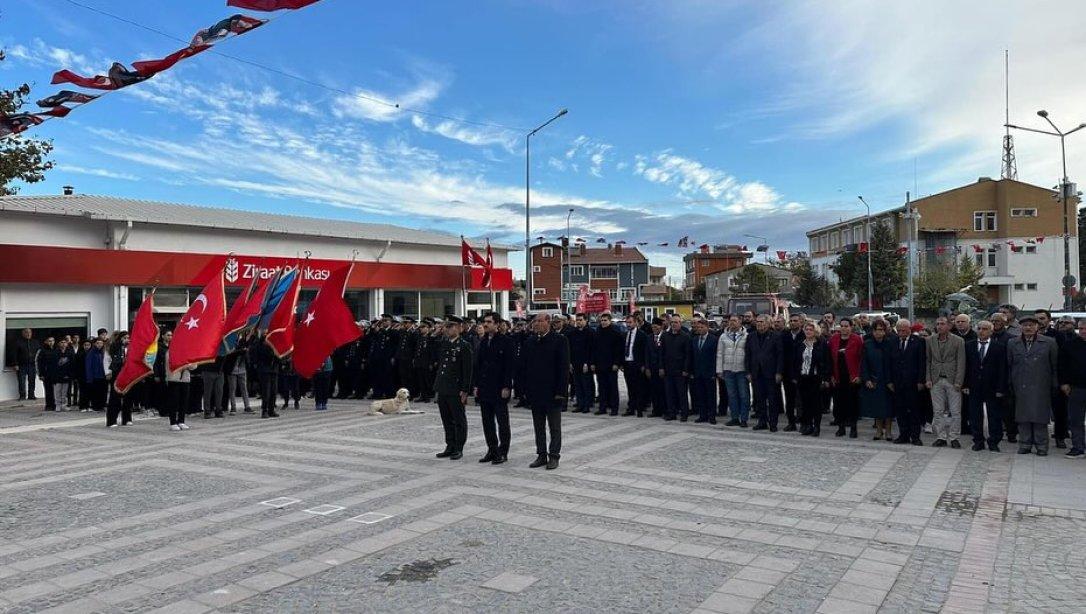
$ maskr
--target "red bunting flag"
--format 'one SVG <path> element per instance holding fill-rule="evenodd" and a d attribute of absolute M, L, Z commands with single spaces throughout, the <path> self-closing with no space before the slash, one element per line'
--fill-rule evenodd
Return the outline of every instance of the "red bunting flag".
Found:
<path fill-rule="evenodd" d="M 777 250 L 777 259 L 782 262 L 786 260 L 787 258 L 787 251 L 783 250 Z"/>
<path fill-rule="evenodd" d="M 195 366 L 212 361 L 218 356 L 219 346 L 222 340 L 227 314 L 223 271 L 219 271 L 192 303 L 176 327 L 170 346 L 168 368 L 170 372 L 175 372 L 182 368 Z"/>
<path fill-rule="evenodd" d="M 320 0 L 227 0 L 227 5 L 240 8 L 252 10 L 268 12 L 283 9 L 297 10 L 313 4 Z"/>
<path fill-rule="evenodd" d="M 280 359 L 293 352 L 295 341 L 294 337 L 295 329 L 295 313 L 300 290 L 301 272 L 301 264 L 292 279 L 288 288 L 269 318 L 265 340 Z"/>
<path fill-rule="evenodd" d="M 114 388 L 120 394 L 124 395 L 137 383 L 153 373 L 153 368 L 158 352 L 159 329 L 153 319 L 153 299 L 154 295 L 152 291 L 144 300 L 136 315 L 130 334 L 130 341 L 124 365 L 115 379 Z"/>
<path fill-rule="evenodd" d="M 901 246 L 896 249 L 896 254 L 899 255 L 904 255 L 908 252 L 908 248 L 905 246 Z"/>
<path fill-rule="evenodd" d="M 354 320 L 353 315 L 343 299 L 343 294 L 354 263 L 333 272 L 323 284 L 317 295 L 297 324 L 293 358 L 294 367 L 300 376 L 311 379 L 335 349 L 360 337 L 362 333 Z"/>
<path fill-rule="evenodd" d="M 491 287 L 492 283 L 493 261 L 493 254 L 489 239 L 487 239 L 486 246 L 486 261 L 485 259 L 482 281 L 483 287 Z"/>
<path fill-rule="evenodd" d="M 1044 242 L 1045 238 L 1044 236 L 1040 236 L 1036 237 L 1036 242 L 1039 243 L 1039 244 Z"/>
<path fill-rule="evenodd" d="M 867 253 L 869 250 L 869 244 L 866 242 L 860 242 L 858 246 L 858 249 L 859 253 Z"/>
<path fill-rule="evenodd" d="M 462 236 L 462 243 L 461 247 L 462 257 L 462 266 L 485 266 L 485 262 L 482 256 L 469 245 Z"/>
<path fill-rule="evenodd" d="M 973 243 L 972 247 L 975 253 L 982 253 L 983 251 L 982 247 L 980 245 L 974 244 Z"/>

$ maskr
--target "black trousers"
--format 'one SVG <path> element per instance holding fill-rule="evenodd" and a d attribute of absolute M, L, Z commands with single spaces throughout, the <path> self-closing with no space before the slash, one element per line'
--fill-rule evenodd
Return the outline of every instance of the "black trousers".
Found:
<path fill-rule="evenodd" d="M 762 374 L 753 378 L 753 400 L 752 413 L 757 419 L 759 425 L 777 426 L 781 407 L 781 399 L 780 386 L 774 374 Z"/>
<path fill-rule="evenodd" d="M 798 386 L 786 377 L 783 382 L 784 396 L 784 406 L 786 418 L 790 425 L 796 424 L 797 420 L 797 414 Z"/>
<path fill-rule="evenodd" d="M 671 418 L 678 416 L 685 419 L 689 413 L 688 381 L 687 377 L 681 375 L 665 375 L 664 380 L 666 399 L 666 407 L 665 416 Z"/>
<path fill-rule="evenodd" d="M 432 399 L 434 395 L 433 388 L 433 375 L 428 367 L 413 367 L 414 379 L 417 389 L 411 389 L 413 395 L 427 400 Z"/>
<path fill-rule="evenodd" d="M 411 358 L 403 360 L 397 360 L 397 371 L 400 387 L 405 388 L 409 391 L 409 397 L 414 397 L 418 392 L 418 385 L 415 379 L 415 373 L 411 363 Z"/>
<path fill-rule="evenodd" d="M 648 381 L 649 399 L 651 400 L 652 408 L 651 416 L 656 417 L 667 415 L 667 401 L 664 377 L 660 376 L 658 372 L 652 372 Z"/>
<path fill-rule="evenodd" d="M 503 399 L 496 401 L 479 401 L 480 410 L 484 435 L 487 444 L 488 452 L 501 457 L 507 457 L 511 438 L 508 405 L 508 400 Z"/>
<path fill-rule="evenodd" d="M 717 416 L 726 416 L 728 412 L 728 396 L 724 379 L 721 377 L 717 377 Z"/>
<path fill-rule="evenodd" d="M 713 377 L 699 377 L 695 376 L 691 381 L 690 390 L 690 395 L 693 401 L 692 406 L 692 410 L 697 413 L 699 420 L 715 422 L 716 416 L 716 392 L 717 388 L 715 382 L 717 378 Z"/>
<path fill-rule="evenodd" d="M 260 372 L 259 377 L 261 404 L 262 412 L 267 412 L 275 409 L 277 398 L 278 375 L 275 373 Z"/>
<path fill-rule="evenodd" d="M 853 426 L 857 423 L 859 416 L 859 390 L 857 386 L 848 381 L 842 381 L 833 387 L 834 416 L 838 426 Z"/>
<path fill-rule="evenodd" d="M 54 382 L 52 378 L 45 377 L 47 378 L 43 378 L 43 382 L 45 390 L 45 410 L 55 410 L 56 406 L 56 402 L 54 390 Z"/>
<path fill-rule="evenodd" d="M 545 404 L 537 403 L 531 404 L 533 419 L 536 448 L 536 455 L 560 458 L 561 446 L 561 408 L 552 401 Z M 547 437 L 549 429 L 550 442 L 548 447 Z"/>
<path fill-rule="evenodd" d="M 619 405 L 618 390 L 618 374 L 609 366 L 597 367 L 596 377 L 598 381 L 599 395 L 599 410 L 613 413 L 617 413 Z"/>
<path fill-rule="evenodd" d="M 328 371 L 320 371 L 315 373 L 312 380 L 313 390 L 313 397 L 316 405 L 319 406 L 326 404 L 332 392 L 332 373 Z"/>
<path fill-rule="evenodd" d="M 1002 408 L 1003 410 L 1003 424 L 1004 432 L 1009 441 L 1017 438 L 1019 431 L 1018 424 L 1015 420 L 1015 400 L 1013 396 L 1008 395 L 1003 398 Z"/>
<path fill-rule="evenodd" d="M 462 452 L 467 438 L 467 421 L 465 408 L 458 395 L 438 394 L 437 400 L 445 436 L 446 449 L 451 452 Z"/>
<path fill-rule="evenodd" d="M 898 426 L 900 438 L 912 441 L 919 440 L 924 419 L 920 393 L 914 382 L 905 384 L 895 384 L 895 391 L 892 396 L 894 412 Z"/>
<path fill-rule="evenodd" d="M 126 395 L 122 395 L 118 393 L 110 387 L 110 395 L 108 404 L 106 420 L 107 426 L 117 425 L 119 416 L 121 424 L 126 424 L 132 422 L 132 399 Z"/>
<path fill-rule="evenodd" d="M 82 379 L 78 377 L 74 377 L 69 381 L 68 396 L 68 406 L 78 406 L 82 409 L 83 408 L 82 403 L 83 395 L 82 393 L 83 383 Z"/>
<path fill-rule="evenodd" d="M 574 365 L 572 376 L 574 386 L 575 404 L 576 409 L 582 411 L 586 412 L 592 407 L 595 391 L 593 376 L 591 372 L 585 372 L 586 365 Z"/>
<path fill-rule="evenodd" d="M 188 408 L 190 383 L 186 382 L 167 382 L 166 387 L 168 399 L 166 405 L 171 425 L 180 424 L 185 424 L 185 409 Z"/>
<path fill-rule="evenodd" d="M 1069 438 L 1068 401 L 1068 396 L 1064 395 L 1061 391 L 1057 390 L 1051 396 L 1053 422 L 1053 439 L 1062 440 Z"/>
<path fill-rule="evenodd" d="M 624 379 L 626 384 L 628 397 L 627 404 L 627 411 L 642 414 L 647 404 L 646 400 L 647 380 L 641 368 L 636 363 L 626 363 L 624 371 Z"/>
<path fill-rule="evenodd" d="M 91 381 L 87 383 L 87 396 L 88 406 L 92 408 L 96 411 L 101 411 L 105 409 L 107 399 L 108 387 L 108 383 L 105 379 Z"/>
<path fill-rule="evenodd" d="M 816 376 L 801 376 L 797 384 L 793 384 L 796 390 L 797 400 L 798 419 L 801 426 L 810 428 L 819 433 L 822 417 L 822 396 L 821 379 Z"/>
<path fill-rule="evenodd" d="M 988 396 L 977 394 L 969 394 L 966 399 L 974 444 L 982 444 L 997 445 L 1003 439 L 1003 414 L 1002 399 L 992 395 Z M 984 433 L 985 416 L 987 416 L 988 424 L 988 436 L 986 440 Z"/>

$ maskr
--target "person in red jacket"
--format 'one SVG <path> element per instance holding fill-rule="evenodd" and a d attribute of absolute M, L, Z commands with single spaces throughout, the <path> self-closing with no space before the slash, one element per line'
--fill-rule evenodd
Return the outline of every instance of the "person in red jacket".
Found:
<path fill-rule="evenodd" d="M 832 368 L 831 382 L 833 394 L 833 408 L 835 421 L 838 426 L 836 436 L 843 436 L 848 425 L 850 438 L 857 438 L 857 423 L 859 416 L 859 396 L 861 359 L 863 350 L 863 342 L 861 337 L 853 332 L 852 321 L 848 318 L 842 318 L 839 323 L 839 331 L 830 337 L 829 345 Z"/>

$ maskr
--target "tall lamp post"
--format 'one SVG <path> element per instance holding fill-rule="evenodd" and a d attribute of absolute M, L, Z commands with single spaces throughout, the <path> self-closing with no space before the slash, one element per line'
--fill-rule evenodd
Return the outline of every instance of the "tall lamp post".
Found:
<path fill-rule="evenodd" d="M 758 239 L 763 242 L 759 246 L 763 245 L 766 247 L 766 251 L 764 253 L 763 251 L 765 263 L 768 264 L 768 238 L 750 234 L 746 234 L 743 236 L 750 238 Z"/>
<path fill-rule="evenodd" d="M 865 231 L 867 241 L 867 283 L 868 287 L 867 298 L 867 303 L 868 311 L 873 310 L 873 285 L 872 262 L 872 251 L 873 251 L 870 207 L 862 196 L 857 196 L 861 203 L 865 206 L 866 210 Z"/>
<path fill-rule="evenodd" d="M 1075 196 L 1076 188 L 1068 179 L 1065 148 L 1065 137 L 1086 127 L 1086 123 L 1081 123 L 1072 130 L 1065 132 L 1060 130 L 1049 117 L 1048 111 L 1042 109 L 1037 111 L 1037 115 L 1044 119 L 1052 127 L 1053 131 L 1044 130 L 1019 126 L 1006 123 L 1005 127 L 1059 137 L 1060 142 L 1062 165 L 1062 177 L 1060 185 L 1060 199 L 1062 203 L 1063 220 L 1064 260 L 1064 276 L 1062 282 L 1064 293 L 1064 310 L 1070 310 L 1072 299 L 1070 289 L 1076 286 L 1077 281 L 1071 271 L 1070 256 L 1069 201 Z"/>
<path fill-rule="evenodd" d="M 566 243 L 565 248 L 565 278 L 561 291 L 563 298 L 567 300 L 567 312 L 569 311 L 568 307 L 568 303 L 570 299 L 566 297 L 566 287 L 572 285 L 571 274 L 571 240 L 570 233 L 571 229 L 570 224 L 571 217 L 575 208 L 569 208 L 567 215 L 567 231 L 565 239 Z"/>
<path fill-rule="evenodd" d="M 532 136 L 551 123 L 568 113 L 568 109 L 563 108 L 555 115 L 539 126 L 527 133 L 526 138 L 526 179 L 525 226 L 525 282 L 526 296 L 525 301 L 526 309 L 530 310 L 533 297 L 530 233 L 530 140 Z"/>

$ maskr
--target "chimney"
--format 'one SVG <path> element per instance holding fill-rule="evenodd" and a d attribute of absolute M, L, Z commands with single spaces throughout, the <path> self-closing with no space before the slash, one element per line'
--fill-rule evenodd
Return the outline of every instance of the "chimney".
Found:
<path fill-rule="evenodd" d="M 618 257 L 622 255 L 623 246 L 620 244 L 615 244 L 613 247 L 613 252 L 616 257 Z"/>
<path fill-rule="evenodd" d="M 710 246 L 708 244 L 704 244 L 699 247 L 701 254 L 706 254 L 710 253 Z"/>
<path fill-rule="evenodd" d="M 63 195 L 68 196 L 70 196 L 74 194 L 74 187 L 69 185 L 65 185 L 62 189 L 63 189 Z"/>
<path fill-rule="evenodd" d="M 584 257 L 586 253 L 586 245 L 583 243 L 578 243 L 577 246 L 577 255 L 581 257 Z"/>

